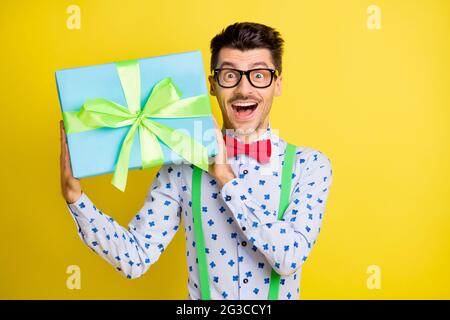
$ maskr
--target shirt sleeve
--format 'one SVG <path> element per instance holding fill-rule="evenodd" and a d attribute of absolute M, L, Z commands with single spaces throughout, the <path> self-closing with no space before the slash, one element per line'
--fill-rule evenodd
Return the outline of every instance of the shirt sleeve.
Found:
<path fill-rule="evenodd" d="M 79 235 L 85 244 L 128 278 L 136 278 L 144 274 L 151 265 L 155 263 L 168 245 L 179 228 L 180 218 L 180 198 L 174 169 L 166 164 L 158 171 L 147 195 L 143 206 L 129 224 L 127 229 L 123 227 L 112 218 L 97 208 L 85 193 L 74 203 L 68 205 L 69 209 L 77 224 Z"/>
<path fill-rule="evenodd" d="M 286 276 L 293 274 L 307 258 L 319 234 L 330 186 L 332 181 L 332 170 L 330 161 L 323 153 L 314 150 L 306 155 L 297 149 L 297 153 L 293 176 L 299 176 L 297 183 L 293 184 L 289 203 L 282 220 L 278 220 L 278 205 L 275 212 L 269 210 L 248 193 L 243 181 L 238 178 L 230 180 L 223 186 L 221 195 L 233 214 L 236 221 L 249 241 L 264 255 L 275 271 L 281 275 Z"/>

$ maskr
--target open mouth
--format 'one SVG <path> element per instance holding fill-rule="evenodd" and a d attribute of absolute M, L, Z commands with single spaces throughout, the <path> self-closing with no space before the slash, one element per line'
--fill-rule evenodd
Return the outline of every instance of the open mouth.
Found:
<path fill-rule="evenodd" d="M 234 110 L 234 114 L 237 119 L 240 120 L 247 120 L 251 118 L 254 114 L 258 106 L 258 102 L 234 102 L 232 105 L 232 109 Z"/>

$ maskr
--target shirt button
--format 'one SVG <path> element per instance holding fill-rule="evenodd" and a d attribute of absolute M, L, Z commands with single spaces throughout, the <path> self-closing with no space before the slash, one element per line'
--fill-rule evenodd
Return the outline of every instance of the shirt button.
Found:
<path fill-rule="evenodd" d="M 248 242 L 244 241 L 240 244 L 245 247 L 247 244 L 247 243 Z"/>
<path fill-rule="evenodd" d="M 225 198 L 226 201 L 230 201 L 231 200 L 231 196 L 229 195 L 228 194 Z"/>
<path fill-rule="evenodd" d="M 246 227 L 244 225 L 242 228 L 243 231 L 246 231 Z"/>
<path fill-rule="evenodd" d="M 244 174 L 248 174 L 248 170 L 246 169 L 244 170 L 243 171 Z"/>
<path fill-rule="evenodd" d="M 244 280 L 243 278 L 243 283 L 246 283 L 244 284 L 248 283 L 248 279 L 246 277 Z"/>

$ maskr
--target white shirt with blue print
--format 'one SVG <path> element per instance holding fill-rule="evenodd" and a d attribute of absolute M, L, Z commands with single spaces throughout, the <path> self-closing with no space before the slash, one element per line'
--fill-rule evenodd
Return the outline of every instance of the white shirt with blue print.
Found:
<path fill-rule="evenodd" d="M 292 179 L 290 202 L 282 220 L 278 220 L 278 212 L 282 166 L 286 142 L 275 134 L 269 125 L 267 130 L 258 140 L 270 138 L 272 146 L 271 162 L 262 165 L 246 155 L 240 155 L 228 159 L 237 178 L 228 181 L 220 190 L 217 181 L 204 171 L 202 177 L 202 220 L 212 299 L 268 299 L 269 281 L 272 268 L 281 275 L 280 282 L 279 299 L 300 299 L 300 278 L 302 266 L 309 255 L 320 231 L 332 177 L 331 161 L 320 151 L 304 147 L 297 147 Z M 163 165 L 158 171 L 142 207 L 126 228 L 95 206 L 85 193 L 74 203 L 68 205 L 77 224 L 80 237 L 88 246 L 128 278 L 136 278 L 144 274 L 158 259 L 178 230 L 182 218 L 186 239 L 189 299 L 200 299 L 199 277 L 191 199 L 193 165 L 189 164 Z"/>

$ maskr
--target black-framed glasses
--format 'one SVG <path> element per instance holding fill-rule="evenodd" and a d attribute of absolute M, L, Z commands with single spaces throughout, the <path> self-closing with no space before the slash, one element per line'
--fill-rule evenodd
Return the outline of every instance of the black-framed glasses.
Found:
<path fill-rule="evenodd" d="M 244 74 L 247 78 L 247 79 L 251 85 L 257 88 L 267 88 L 272 84 L 273 78 L 278 76 L 277 70 L 267 68 L 263 68 L 253 69 L 245 71 L 231 68 L 217 68 L 213 70 L 214 72 L 214 77 L 220 86 L 224 88 L 233 88 L 239 84 Z"/>

